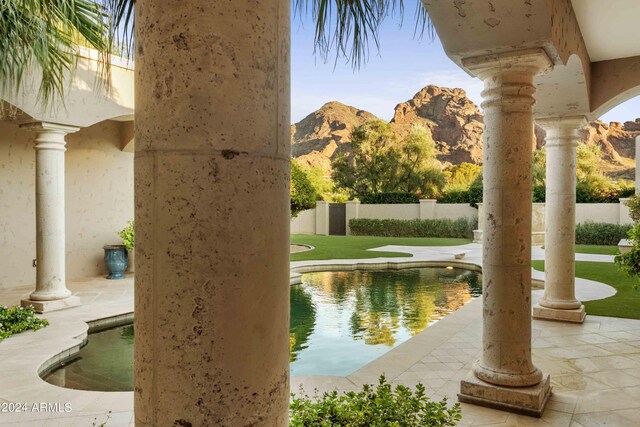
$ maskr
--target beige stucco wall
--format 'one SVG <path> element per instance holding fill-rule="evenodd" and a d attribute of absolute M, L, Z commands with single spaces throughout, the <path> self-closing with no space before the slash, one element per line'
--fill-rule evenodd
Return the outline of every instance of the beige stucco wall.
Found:
<path fill-rule="evenodd" d="M 358 218 L 385 219 L 416 219 L 420 217 L 420 205 L 416 203 L 417 204 L 360 204 Z"/>
<path fill-rule="evenodd" d="M 466 203 L 447 204 L 443 204 L 437 203 L 435 209 L 435 219 L 455 219 L 463 217 L 472 218 L 478 216 L 478 210 Z"/>
<path fill-rule="evenodd" d="M 292 234 L 315 234 L 316 230 L 316 209 L 310 209 L 299 213 L 299 215 L 291 221 L 290 232 Z"/>
<path fill-rule="evenodd" d="M 581 223 L 588 222 L 611 223 L 616 224 L 621 223 L 621 219 L 623 220 L 622 223 L 626 223 L 623 218 L 620 217 L 620 203 L 576 203 L 576 224 Z"/>
<path fill-rule="evenodd" d="M 66 168 L 66 220 L 67 280 L 104 274 L 102 245 L 110 243 L 119 243 L 119 238 L 115 233 L 126 225 L 126 221 L 133 218 L 133 154 L 119 151 L 121 123 L 106 121 L 81 130 L 67 137 Z M 35 156 L 32 142 L 34 134 L 18 128 L 17 124 L 0 121 L 0 265 L 0 289 L 35 283 L 35 270 L 32 266 L 32 261 L 35 257 Z"/>

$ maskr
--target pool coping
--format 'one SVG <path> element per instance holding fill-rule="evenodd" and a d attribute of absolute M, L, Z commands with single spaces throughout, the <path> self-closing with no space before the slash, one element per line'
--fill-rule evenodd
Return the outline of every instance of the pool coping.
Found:
<path fill-rule="evenodd" d="M 133 418 L 133 392 L 110 392 L 78 390 L 56 386 L 48 383 L 41 378 L 40 373 L 73 357 L 79 350 L 90 331 L 107 328 L 130 322 L 133 318 L 133 297 L 122 304 L 89 304 L 48 314 L 51 325 L 38 331 L 21 334 L 5 339 L 0 346 L 0 358 L 4 363 L 0 365 L 0 401 L 17 402 L 34 399 L 44 402 L 71 402 L 76 415 L 60 414 L 61 417 L 104 415 L 110 408 L 112 415 L 109 425 L 130 425 Z M 444 266 L 458 267 L 481 272 L 481 246 L 475 243 L 454 247 L 412 247 L 386 246 L 372 251 L 401 251 L 412 255 L 408 258 L 383 258 L 299 261 L 290 263 L 290 282 L 306 272 L 367 269 L 395 269 Z M 403 363 L 396 362 L 396 375 L 385 370 L 390 380 L 406 369 L 406 352 L 420 341 L 425 341 L 428 335 L 436 337 L 451 328 L 458 329 L 464 324 L 477 318 L 481 298 L 475 298 L 408 340 L 365 365 L 355 372 L 346 376 L 303 376 L 291 377 L 291 390 L 302 385 L 306 388 L 323 383 L 342 390 L 356 389 L 362 383 L 375 381 L 381 372 L 379 366 L 389 366 L 388 360 L 394 360 L 398 354 Z M 599 289 L 597 299 L 612 295 L 608 285 L 576 278 L 576 292 L 586 284 Z M 10 414 L 0 421 L 34 421 L 34 413 Z M 455 260 L 451 251 L 456 248 L 470 249 L 465 261 Z M 532 269 L 532 283 L 543 284 L 544 273 Z M 434 346 L 439 340 L 429 340 Z"/>

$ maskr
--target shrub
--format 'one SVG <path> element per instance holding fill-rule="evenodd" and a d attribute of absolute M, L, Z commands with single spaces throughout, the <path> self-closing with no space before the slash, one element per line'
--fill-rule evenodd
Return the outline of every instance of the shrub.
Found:
<path fill-rule="evenodd" d="M 331 392 L 325 392 L 321 397 L 310 398 L 309 396 L 297 397 L 293 393 L 290 405 L 290 426 L 299 427 L 347 426 L 352 427 L 380 426 L 455 426 L 462 417 L 459 402 L 448 408 L 446 397 L 438 402 L 431 402 L 425 394 L 425 388 L 422 384 L 418 384 L 414 392 L 406 386 L 398 385 L 394 388 L 386 382 L 385 377 L 381 376 L 378 384 L 375 388 L 371 385 L 364 385 L 362 391 L 356 392 L 351 391 L 340 395 L 335 391 Z"/>
<path fill-rule="evenodd" d="M 21 333 L 30 330 L 36 330 L 49 325 L 48 320 L 35 317 L 35 309 L 31 306 L 27 307 L 14 306 L 10 308 L 5 306 L 6 307 L 0 307 L 0 341 L 13 335 Z"/>
<path fill-rule="evenodd" d="M 477 204 L 482 202 L 483 198 L 483 177 L 481 173 L 474 181 L 470 186 L 468 192 L 468 203 L 472 206 L 476 208 L 479 206 Z"/>
<path fill-rule="evenodd" d="M 410 220 L 384 219 L 371 219 L 359 218 L 348 221 L 352 235 L 363 236 L 404 237 L 429 237 L 452 238 L 471 238 L 473 235 L 473 230 L 477 228 L 477 219 L 463 218 L 459 218 L 454 220 L 448 219 L 430 219 L 422 220 L 418 219 Z"/>
<path fill-rule="evenodd" d="M 316 207 L 315 206 L 318 195 L 307 174 L 297 163 L 292 160 L 290 163 L 291 167 L 290 188 L 290 202 L 291 216 L 295 218 L 302 211 Z"/>
<path fill-rule="evenodd" d="M 365 195 L 360 198 L 361 203 L 368 204 L 404 204 L 419 203 L 419 196 L 413 193 L 397 192 L 386 192 L 382 193 L 369 194 Z"/>
<path fill-rule="evenodd" d="M 631 248 L 630 251 L 625 253 L 616 255 L 615 262 L 622 271 L 626 273 L 631 277 L 640 277 L 640 223 L 636 223 L 628 232 L 627 236 L 631 244 Z"/>
<path fill-rule="evenodd" d="M 629 209 L 629 214 L 634 223 L 640 222 L 640 196 L 633 195 L 630 199 L 625 202 L 625 204 Z"/>
<path fill-rule="evenodd" d="M 546 199 L 546 187 L 543 185 L 538 185 L 533 188 L 533 203 L 544 203 Z"/>
<path fill-rule="evenodd" d="M 457 189 L 453 190 L 450 190 L 441 195 L 438 199 L 438 203 L 446 204 L 463 203 L 469 203 L 469 190 L 462 190 Z"/>
<path fill-rule="evenodd" d="M 128 252 L 133 251 L 135 246 L 135 240 L 134 233 L 135 229 L 134 225 L 134 221 L 129 221 L 127 226 L 118 233 L 118 234 L 122 240 L 123 244 Z"/>
<path fill-rule="evenodd" d="M 586 222 L 576 225 L 575 242 L 577 244 L 600 245 L 605 245 L 614 246 L 618 244 L 619 240 L 626 238 L 628 232 L 631 228 L 631 225 L 625 224 L 616 224 L 602 223 Z"/>

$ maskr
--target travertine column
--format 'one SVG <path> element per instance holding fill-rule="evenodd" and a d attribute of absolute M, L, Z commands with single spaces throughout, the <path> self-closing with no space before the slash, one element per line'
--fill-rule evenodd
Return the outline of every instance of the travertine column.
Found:
<path fill-rule="evenodd" d="M 288 424 L 289 378 L 289 203 L 290 125 L 289 0 L 258 1 L 144 0 L 136 2 L 135 208 L 136 234 L 135 336 L 135 417 L 137 426 L 284 426 Z"/>
<path fill-rule="evenodd" d="M 576 148 L 579 138 L 578 129 L 587 123 L 584 116 L 538 120 L 538 123 L 546 130 L 546 193 L 545 218 L 545 284 L 544 295 L 533 309 L 533 318 L 557 320 L 582 323 L 586 315 L 584 307 L 575 297 L 575 215 L 576 181 Z"/>
<path fill-rule="evenodd" d="M 38 122 L 21 125 L 22 128 L 37 132 L 35 140 L 36 162 L 36 288 L 26 300 L 22 300 L 22 306 L 33 305 L 38 312 L 50 311 L 79 304 L 79 300 L 74 298 L 66 286 L 65 263 L 65 158 L 66 145 L 65 136 L 69 133 L 76 132 L 80 128 L 51 123 Z"/>
<path fill-rule="evenodd" d="M 635 140 L 636 165 L 635 170 L 635 193 L 636 195 L 640 195 L 640 135 L 638 135 Z"/>
<path fill-rule="evenodd" d="M 483 144 L 483 208 L 485 216 L 483 235 L 483 333 L 481 358 L 474 364 L 473 374 L 461 383 L 460 401 L 522 412 L 540 416 L 550 392 L 549 378 L 533 365 L 531 357 L 531 229 L 532 209 L 531 164 L 532 159 L 531 142 L 533 135 L 534 76 L 552 65 L 544 52 L 538 49 L 467 59 L 462 63 L 484 81 L 483 104 L 485 129 Z"/>

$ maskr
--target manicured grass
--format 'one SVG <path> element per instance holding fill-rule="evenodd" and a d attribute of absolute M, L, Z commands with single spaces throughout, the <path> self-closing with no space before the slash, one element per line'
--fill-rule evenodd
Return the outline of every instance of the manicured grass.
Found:
<path fill-rule="evenodd" d="M 617 254 L 618 250 L 618 246 L 611 246 L 589 245 L 575 245 L 575 252 L 577 253 L 594 254 L 613 255 Z"/>
<path fill-rule="evenodd" d="M 590 262 L 576 261 L 576 276 L 582 278 L 589 279 L 604 283 L 616 288 L 617 292 L 615 296 L 600 300 L 584 302 L 585 307 L 588 314 L 594 315 L 640 319 L 640 288 L 634 289 L 634 285 L 638 285 L 638 280 L 630 277 L 618 269 L 616 265 L 612 263 Z M 536 270 L 544 271 L 544 261 L 533 261 L 532 264 Z"/>
<path fill-rule="evenodd" d="M 314 246 L 315 250 L 291 254 L 291 261 L 314 260 L 367 258 L 388 257 L 409 257 L 408 253 L 368 251 L 366 249 L 390 245 L 425 246 L 450 246 L 466 244 L 471 242 L 470 240 L 453 238 L 410 238 L 388 237 L 358 236 L 330 236 L 308 235 L 291 235 L 291 243 L 302 243 Z"/>

